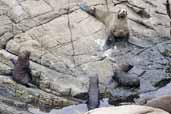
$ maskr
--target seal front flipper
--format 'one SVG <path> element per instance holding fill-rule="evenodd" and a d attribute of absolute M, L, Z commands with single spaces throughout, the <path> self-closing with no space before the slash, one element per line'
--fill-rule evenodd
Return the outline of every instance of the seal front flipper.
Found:
<path fill-rule="evenodd" d="M 10 60 L 13 64 L 15 66 L 17 62 L 17 60 L 12 58 Z"/>

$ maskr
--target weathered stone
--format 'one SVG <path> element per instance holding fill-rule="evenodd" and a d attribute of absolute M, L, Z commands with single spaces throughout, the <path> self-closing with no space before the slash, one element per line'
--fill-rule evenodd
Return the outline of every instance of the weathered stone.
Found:
<path fill-rule="evenodd" d="M 8 97 L 8 96 L 13 99 L 17 99 L 23 102 L 24 103 L 29 104 L 33 104 L 31 105 L 39 107 L 48 106 L 49 108 L 62 107 L 67 106 L 77 102 L 74 102 L 70 100 L 60 97 L 58 97 L 52 94 L 47 93 L 41 90 L 32 88 L 28 88 L 19 84 L 15 83 L 11 78 L 3 76 L 0 76 L 0 85 L 3 86 L 5 92 L 6 91 L 9 93 L 2 93 L 1 96 Z M 4 96 L 4 94 L 7 94 L 7 96 Z M 18 107 L 17 105 L 16 107 Z"/>
<path fill-rule="evenodd" d="M 7 43 L 13 36 L 13 34 L 9 32 L 7 32 L 3 34 L 0 38 L 0 48 L 5 48 Z"/>
<path fill-rule="evenodd" d="M 5 114 L 32 114 L 27 111 L 21 110 L 23 109 L 17 110 L 16 108 L 12 107 L 10 107 L 10 106 L 0 102 L 0 113 Z"/>
<path fill-rule="evenodd" d="M 37 16 L 42 14 L 47 13 L 51 11 L 51 7 L 45 2 L 42 0 L 37 1 L 33 0 L 26 0 L 28 1 L 23 1 L 21 4 L 22 7 L 28 12 L 29 12 L 29 13 L 32 17 Z"/>

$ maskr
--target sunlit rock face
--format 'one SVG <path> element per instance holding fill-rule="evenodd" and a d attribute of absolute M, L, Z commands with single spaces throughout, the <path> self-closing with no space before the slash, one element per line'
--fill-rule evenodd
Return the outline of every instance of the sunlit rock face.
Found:
<path fill-rule="evenodd" d="M 2 78 L 2 82 L 1 86 L 8 88 L 9 96 L 15 91 L 15 86 L 3 85 L 4 78 L 8 78 L 13 84 L 13 81 L 7 76 L 11 76 L 13 67 L 14 67 L 10 61 L 11 58 L 17 58 L 18 52 L 22 50 L 27 50 L 31 51 L 30 61 L 34 84 L 39 88 L 35 89 L 31 89 L 34 97 L 38 98 L 37 102 L 34 104 L 41 104 L 47 99 L 46 107 L 55 107 L 60 108 L 67 105 L 80 103 L 77 100 L 67 99 L 68 97 L 76 97 L 79 99 L 85 99 L 88 91 L 88 78 L 91 76 L 98 75 L 100 80 L 100 89 L 101 93 L 105 93 L 105 97 L 109 97 L 110 103 L 119 105 L 122 102 L 132 102 L 136 98 L 147 96 L 154 97 L 154 95 L 150 92 L 156 92 L 156 90 L 165 87 L 169 84 L 171 79 L 170 76 L 171 71 L 170 66 L 171 49 L 170 30 L 170 19 L 169 8 L 170 4 L 164 0 L 157 0 L 153 1 L 149 0 L 130 0 L 126 1 L 116 0 L 0 0 L 0 74 Z M 119 43 L 107 50 L 102 49 L 108 35 L 106 26 L 93 17 L 78 8 L 80 3 L 86 3 L 88 6 L 103 10 L 113 12 L 114 15 L 118 10 L 123 8 L 127 10 L 128 14 L 128 25 L 130 33 L 129 44 L 125 47 Z M 131 76 L 133 75 L 140 80 L 140 86 L 138 87 L 128 88 L 111 79 L 120 64 L 130 64 L 134 66 L 129 72 L 124 75 Z M 20 97 L 16 95 L 14 99 L 17 98 L 23 102 L 29 103 L 24 100 Z M 56 97 L 60 99 L 57 104 L 52 102 L 54 98 L 56 102 Z M 30 89 L 21 88 L 27 93 Z M 39 100 L 43 95 L 43 100 Z M 22 85 L 15 84 L 20 87 Z"/>

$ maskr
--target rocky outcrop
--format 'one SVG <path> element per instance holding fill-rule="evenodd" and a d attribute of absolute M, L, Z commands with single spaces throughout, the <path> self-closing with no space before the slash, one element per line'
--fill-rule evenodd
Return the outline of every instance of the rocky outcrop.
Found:
<path fill-rule="evenodd" d="M 165 86 L 170 83 L 171 78 L 170 73 L 171 50 L 170 29 L 170 16 L 169 12 L 170 0 L 157 0 L 153 1 L 147 0 L 90 0 L 87 1 L 81 0 L 64 0 L 60 1 L 54 0 L 0 0 L 0 71 L 0 81 L 4 82 L 4 78 L 10 80 L 10 82 L 14 83 L 10 78 L 13 67 L 12 63 L 10 61 L 11 58 L 16 58 L 20 50 L 31 50 L 31 55 L 30 60 L 34 83 L 39 88 L 35 89 L 27 88 L 15 83 L 23 91 L 27 92 L 26 98 L 31 94 L 34 98 L 37 94 L 42 96 L 46 99 L 56 99 L 60 102 L 61 101 L 65 104 L 73 104 L 79 100 L 72 97 L 81 98 L 86 95 L 88 88 L 88 77 L 98 74 L 100 81 L 100 92 L 106 94 L 103 96 L 111 98 L 111 104 L 113 104 L 128 101 L 131 97 L 131 102 L 138 97 L 142 98 L 144 94 L 149 95 L 157 90 L 168 86 Z M 87 2 L 88 6 L 98 8 L 115 13 L 121 8 L 126 8 L 128 12 L 128 22 L 130 33 L 129 45 L 126 47 L 118 46 L 106 51 L 102 50 L 102 45 L 104 44 L 106 37 L 106 29 L 104 25 L 78 8 L 81 2 Z M 124 64 L 127 63 L 135 66 L 125 75 L 138 77 L 140 81 L 140 86 L 133 89 L 128 87 L 123 86 L 112 80 L 112 83 L 108 84 L 114 74 L 115 70 L 119 64 Z M 11 90 L 6 89 L 3 91 L 12 91 L 17 86 L 5 85 L 5 87 L 13 89 Z M 23 97 L 15 96 L 25 103 L 27 103 Z M 51 107 L 57 107 L 60 105 L 54 105 Z M 130 94 L 125 95 L 127 92 Z M 47 105 L 48 108 L 51 105 Z"/>

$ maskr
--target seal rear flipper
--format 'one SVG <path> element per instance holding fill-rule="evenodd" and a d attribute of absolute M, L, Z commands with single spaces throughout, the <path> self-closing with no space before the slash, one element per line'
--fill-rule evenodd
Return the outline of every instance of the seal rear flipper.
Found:
<path fill-rule="evenodd" d="M 90 9 L 90 7 L 84 3 L 81 3 L 80 5 L 80 9 L 86 12 L 88 12 Z"/>
<path fill-rule="evenodd" d="M 115 39 L 112 33 L 110 32 L 104 46 L 104 50 L 106 50 L 110 48 L 112 48 L 112 45 L 113 47 L 115 43 Z"/>
<path fill-rule="evenodd" d="M 27 70 L 30 80 L 31 82 L 32 80 L 32 73 L 30 68 L 27 69 Z"/>
<path fill-rule="evenodd" d="M 80 9 L 86 12 L 92 16 L 96 17 L 94 16 L 96 16 L 95 13 L 95 8 L 93 9 L 89 7 L 89 6 L 84 3 L 81 3 L 80 5 Z"/>

